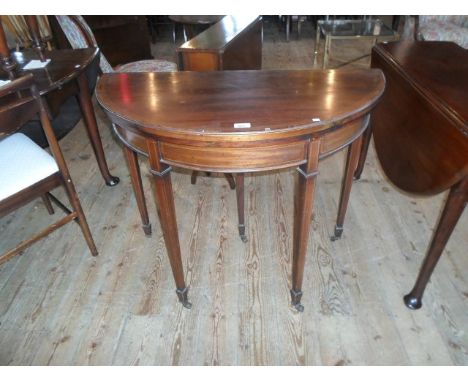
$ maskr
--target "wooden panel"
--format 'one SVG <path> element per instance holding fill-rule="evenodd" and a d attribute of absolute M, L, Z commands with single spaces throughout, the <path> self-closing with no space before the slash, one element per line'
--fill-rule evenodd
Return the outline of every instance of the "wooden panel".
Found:
<path fill-rule="evenodd" d="M 146 142 L 144 137 L 134 133 L 128 129 L 121 128 L 120 126 L 114 124 L 114 131 L 123 142 L 133 149 L 141 154 L 147 155 L 147 151 L 148 151 Z"/>
<path fill-rule="evenodd" d="M 175 165 L 188 168 L 226 172 L 234 172 L 238 171 L 247 172 L 264 170 L 282 167 L 290 167 L 304 162 L 306 153 L 306 140 L 290 142 L 286 144 L 266 146 L 253 148 L 243 148 L 184 146 L 163 142 L 160 143 L 162 157 L 164 162 Z"/>
<path fill-rule="evenodd" d="M 367 117 L 364 117 L 349 123 L 345 126 L 329 133 L 323 136 L 320 148 L 320 153 L 321 157 L 328 155 L 351 143 L 354 139 L 358 137 L 365 126 L 363 123 Z"/>
<path fill-rule="evenodd" d="M 179 62 L 179 68 L 183 68 L 185 70 L 199 71 L 203 71 L 220 70 L 221 68 L 219 64 L 220 58 L 217 53 L 213 52 L 201 52 L 196 51 L 192 52 L 178 52 Z"/>
<path fill-rule="evenodd" d="M 236 39 L 231 41 L 229 45 L 225 49 L 221 57 L 223 70 L 259 70 L 262 66 L 262 52 L 263 32 L 261 19 L 253 24 L 249 25 L 247 29 L 242 32 Z"/>
<path fill-rule="evenodd" d="M 415 50 L 415 45 L 407 44 L 396 45 L 388 44 L 374 48 L 372 56 L 372 66 L 383 70 L 386 76 L 387 84 L 381 103 L 377 106 L 372 115 L 372 126 L 375 144 L 380 161 L 385 172 L 395 185 L 407 192 L 430 195 L 442 192 L 468 175 L 468 130 L 465 110 L 460 106 L 463 101 L 461 94 L 466 94 L 465 83 L 468 77 L 468 55 L 461 47 L 457 50 L 459 55 L 463 55 L 466 59 L 462 61 L 456 56 L 451 56 L 453 46 L 449 43 L 445 45 L 419 42 Z M 457 69 L 451 74 L 445 69 L 441 69 L 445 75 L 443 80 L 438 77 L 439 67 L 433 63 L 431 75 L 425 67 L 425 78 L 421 74 L 412 77 L 418 59 L 422 68 L 424 55 L 428 55 L 432 61 L 438 61 L 441 67 L 453 65 Z M 400 61 L 397 65 L 390 53 L 395 53 Z M 451 88 L 443 86 L 445 79 L 451 84 Z M 450 88 L 453 92 L 446 99 L 439 98 L 450 93 Z M 423 55 L 421 59 L 412 55 Z M 459 77 L 458 86 L 456 81 Z"/>

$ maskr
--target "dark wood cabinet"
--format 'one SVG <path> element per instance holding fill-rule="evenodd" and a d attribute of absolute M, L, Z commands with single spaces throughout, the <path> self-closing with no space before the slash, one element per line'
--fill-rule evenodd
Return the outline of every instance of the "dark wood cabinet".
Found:
<path fill-rule="evenodd" d="M 145 16 L 100 16 L 83 16 L 86 21 L 92 30 L 97 42 L 97 44 L 112 66 L 140 60 L 153 58 L 151 54 L 150 36 Z M 61 49 L 66 49 L 71 47 L 54 16 L 49 16 L 49 21 L 53 33 L 56 46 Z"/>
<path fill-rule="evenodd" d="M 262 27 L 262 18 L 258 16 L 225 16 L 218 22 L 182 45 L 177 49 L 179 70 L 203 71 L 220 70 L 254 70 L 261 69 L 262 61 L 262 42 L 263 38 Z"/>

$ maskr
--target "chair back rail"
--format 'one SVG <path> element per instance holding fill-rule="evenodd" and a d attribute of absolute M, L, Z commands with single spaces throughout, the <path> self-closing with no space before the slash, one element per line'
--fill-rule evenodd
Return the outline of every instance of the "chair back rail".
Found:
<path fill-rule="evenodd" d="M 47 104 L 40 95 L 34 82 L 33 74 L 30 73 L 5 85 L 0 88 L 0 125 L 0 139 L 12 134 L 18 130 L 27 122 L 39 113 L 40 121 L 52 154 L 55 159 L 64 179 L 69 179 L 69 171 L 62 153 L 59 146 L 49 118 Z M 2 99 L 8 97 L 6 103 L 1 102 Z"/>
<path fill-rule="evenodd" d="M 33 75 L 29 74 L 0 87 L 0 139 L 17 131 L 22 126 L 36 115 L 39 111 L 39 105 L 33 96 L 30 89 L 33 85 Z"/>

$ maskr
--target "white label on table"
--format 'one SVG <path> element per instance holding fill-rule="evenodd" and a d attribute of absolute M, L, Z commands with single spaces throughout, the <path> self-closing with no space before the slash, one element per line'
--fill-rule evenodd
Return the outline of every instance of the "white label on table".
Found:
<path fill-rule="evenodd" d="M 251 123 L 247 122 L 242 122 L 244 123 L 234 123 L 233 127 L 235 128 L 242 129 L 247 128 L 251 128 Z"/>
<path fill-rule="evenodd" d="M 312 122 L 319 122 L 322 120 L 319 118 L 312 118 Z"/>
<path fill-rule="evenodd" d="M 23 67 L 23 70 L 28 70 L 44 68 L 50 61 L 50 59 L 48 59 L 44 62 L 39 61 L 41 60 L 32 60 L 27 64 Z"/>

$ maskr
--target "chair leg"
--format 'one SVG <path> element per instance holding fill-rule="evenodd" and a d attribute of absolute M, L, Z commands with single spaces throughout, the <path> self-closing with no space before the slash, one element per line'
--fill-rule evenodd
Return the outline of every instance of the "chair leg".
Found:
<path fill-rule="evenodd" d="M 77 213 L 77 217 L 76 219 L 82 231 L 84 237 L 86 241 L 91 252 L 92 256 L 97 256 L 98 252 L 96 247 L 90 230 L 80 202 L 71 178 L 65 178 L 63 184 L 67 193 L 69 199 L 73 209 Z"/>
<path fill-rule="evenodd" d="M 226 173 L 224 174 L 228 182 L 231 189 L 234 190 L 236 187 L 236 183 L 232 174 L 228 173 Z"/>
<path fill-rule="evenodd" d="M 54 214 L 54 210 L 50 200 L 49 198 L 49 194 L 47 193 L 46 193 L 41 196 L 43 197 L 41 197 L 44 203 L 49 214 L 49 215 L 53 215 Z"/>
<path fill-rule="evenodd" d="M 236 188 L 236 184 L 233 175 L 229 173 L 224 173 L 225 176 L 228 182 L 231 189 L 235 189 Z M 199 171 L 195 170 L 193 170 L 191 176 L 191 183 L 192 185 L 196 184 L 196 181 Z M 210 177 L 211 176 L 211 172 L 206 172 L 206 176 Z"/>
<path fill-rule="evenodd" d="M 239 234 L 241 239 L 245 244 L 248 240 L 245 232 L 244 208 L 244 173 L 240 173 L 236 175 L 236 195 L 237 199 L 238 219 L 238 224 Z"/>
<path fill-rule="evenodd" d="M 131 181 L 141 218 L 143 230 L 146 236 L 150 236 L 152 232 L 151 225 L 148 214 L 141 176 L 138 160 L 137 153 L 132 150 L 126 146 L 124 146 L 123 151 L 128 165 Z"/>

